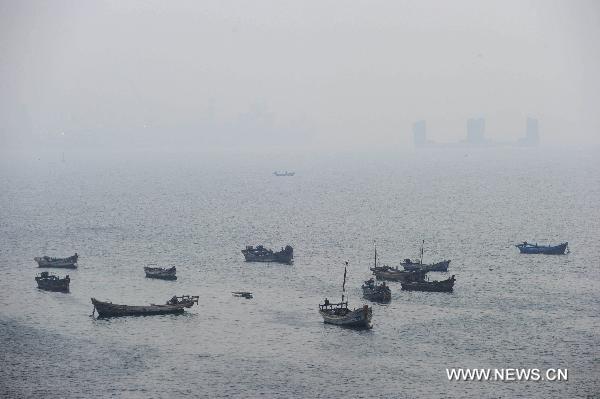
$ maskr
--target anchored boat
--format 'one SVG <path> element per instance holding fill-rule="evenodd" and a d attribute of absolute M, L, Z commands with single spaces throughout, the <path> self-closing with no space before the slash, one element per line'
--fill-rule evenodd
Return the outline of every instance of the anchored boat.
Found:
<path fill-rule="evenodd" d="M 373 278 L 365 281 L 361 287 L 363 291 L 363 297 L 371 301 L 386 303 L 391 301 L 391 291 L 389 287 L 384 282 L 380 284 L 376 284 Z"/>
<path fill-rule="evenodd" d="M 50 291 L 61 292 L 69 292 L 69 288 L 70 280 L 69 275 L 63 278 L 53 275 L 49 274 L 49 272 L 41 272 L 40 276 L 36 276 L 35 279 L 37 283 L 39 289 Z"/>
<path fill-rule="evenodd" d="M 289 245 L 277 252 L 274 252 L 270 249 L 265 249 L 262 245 L 258 245 L 255 249 L 253 246 L 247 246 L 242 252 L 247 262 L 275 262 L 282 263 L 291 264 L 293 260 L 293 248 Z"/>
<path fill-rule="evenodd" d="M 372 316 L 372 308 L 365 304 L 362 308 L 352 310 L 348 308 L 348 301 L 344 301 L 345 284 L 346 280 L 347 266 L 348 262 L 347 261 L 344 273 L 342 300 L 339 303 L 333 304 L 326 298 L 323 304 L 319 304 L 319 312 L 323 318 L 325 324 L 333 324 L 346 327 L 357 328 L 372 328 L 371 322 Z"/>
<path fill-rule="evenodd" d="M 411 271 L 416 270 L 420 270 L 426 272 L 434 271 L 439 272 L 447 272 L 450 260 L 443 260 L 443 261 L 431 264 L 423 264 L 424 246 L 424 241 L 423 239 L 420 254 L 420 259 L 413 261 L 410 259 L 404 259 L 404 261 L 400 263 L 405 270 Z"/>
<path fill-rule="evenodd" d="M 568 241 L 554 246 L 545 246 L 536 244 L 532 244 L 525 241 L 523 243 L 515 245 L 519 250 L 523 254 L 540 254 L 557 255 L 561 255 L 565 254 L 568 248 Z"/>
<path fill-rule="evenodd" d="M 252 299 L 253 297 L 252 293 L 250 292 L 243 291 L 239 291 L 237 292 L 232 292 L 233 296 L 240 297 L 242 297 L 246 299 Z"/>
<path fill-rule="evenodd" d="M 452 277 L 446 280 L 438 281 L 427 281 L 425 280 L 421 281 L 405 282 L 401 283 L 402 289 L 409 291 L 416 291 L 439 292 L 452 292 L 455 281 L 455 277 L 453 274 Z"/>
<path fill-rule="evenodd" d="M 407 271 L 409 270 L 400 270 L 386 266 L 384 268 L 379 268 L 375 270 L 371 269 L 377 280 L 382 280 L 402 282 L 417 281 L 423 280 L 425 278 L 426 272 L 421 270 Z"/>
<path fill-rule="evenodd" d="M 76 252 L 74 255 L 66 258 L 58 258 L 46 256 L 38 257 L 33 258 L 38 264 L 39 267 L 45 267 L 66 268 L 70 268 L 75 269 L 78 265 L 77 266 L 78 255 Z"/>
<path fill-rule="evenodd" d="M 412 261 L 407 258 L 401 264 L 405 270 L 411 271 L 415 270 L 419 270 L 427 272 L 433 272 L 431 271 L 440 272 L 447 272 L 449 266 L 450 260 L 445 260 L 437 263 L 431 264 L 423 264 L 418 261 Z"/>
<path fill-rule="evenodd" d="M 367 299 L 372 301 L 385 303 L 391 301 L 391 291 L 389 287 L 384 282 L 380 284 L 375 283 L 374 278 L 369 278 L 371 279 L 365 281 L 361 287 L 363 292 L 363 297 Z M 372 270 L 381 270 L 382 268 L 378 266 L 377 251 L 376 246 L 374 246 L 374 264 Z"/>
<path fill-rule="evenodd" d="M 94 298 L 90 298 L 94 306 L 94 310 L 98 312 L 99 317 L 139 316 L 144 316 L 168 314 L 176 314 L 183 313 L 185 308 L 189 308 L 198 303 L 198 296 L 182 295 L 184 296 L 174 296 L 163 305 L 152 304 L 145 306 L 136 306 L 115 304 L 108 302 L 99 301 Z"/>
<path fill-rule="evenodd" d="M 295 174 L 295 172 L 287 172 L 289 171 L 281 172 L 275 171 L 272 173 L 276 176 L 282 177 L 285 176 L 294 176 Z"/>
<path fill-rule="evenodd" d="M 147 278 L 151 278 L 167 280 L 177 280 L 176 271 L 176 267 L 174 266 L 168 269 L 159 267 L 143 267 Z"/>

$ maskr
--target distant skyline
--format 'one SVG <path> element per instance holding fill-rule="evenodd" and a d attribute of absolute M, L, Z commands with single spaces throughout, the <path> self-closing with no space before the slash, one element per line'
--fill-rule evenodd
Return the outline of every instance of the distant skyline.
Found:
<path fill-rule="evenodd" d="M 600 63 L 600 3 L 596 1 L 383 1 L 361 2 L 308 1 L 204 2 L 121 1 L 0 1 L 0 147 L 6 149 L 49 147 L 180 148 L 236 148 L 274 146 L 301 148 L 412 148 L 412 123 L 424 118 L 437 141 L 456 141 L 464 138 L 465 121 L 477 114 L 486 118 L 486 138 L 498 141 L 514 141 L 522 137 L 524 119 L 533 114 L 543 127 L 544 145 L 599 145 Z"/>
<path fill-rule="evenodd" d="M 484 117 L 468 118 L 466 122 L 465 136 L 462 140 L 454 141 L 438 141 L 434 138 L 442 136 L 444 132 L 434 132 L 431 136 L 428 130 L 426 120 L 419 120 L 413 124 L 412 135 L 415 148 L 439 147 L 476 147 L 499 146 L 538 146 L 540 142 L 539 126 L 537 118 L 527 117 L 525 123 L 524 130 L 516 140 L 503 140 L 501 141 L 488 137 L 486 133 L 486 120 Z"/>

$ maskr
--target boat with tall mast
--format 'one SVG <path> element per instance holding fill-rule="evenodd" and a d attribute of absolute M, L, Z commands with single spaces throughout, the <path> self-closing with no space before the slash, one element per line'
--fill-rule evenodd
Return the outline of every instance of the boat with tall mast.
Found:
<path fill-rule="evenodd" d="M 391 301 L 391 291 L 389 287 L 384 282 L 377 284 L 373 278 L 369 278 L 371 279 L 365 281 L 361 287 L 363 292 L 363 297 L 371 301 L 378 302 L 386 303 Z M 374 245 L 374 265 L 372 269 L 377 269 L 378 265 L 377 252 L 376 245 Z"/>
<path fill-rule="evenodd" d="M 319 304 L 319 312 L 323 318 L 325 324 L 333 324 L 345 327 L 356 328 L 364 328 L 368 329 L 372 328 L 371 322 L 372 316 L 372 308 L 365 304 L 362 308 L 351 310 L 348 307 L 348 300 L 345 301 L 345 287 L 348 262 L 345 263 L 344 276 L 342 288 L 342 297 L 341 302 L 332 305 L 326 297 L 323 304 Z"/>
<path fill-rule="evenodd" d="M 420 251 L 420 259 L 415 261 L 408 258 L 404 259 L 404 261 L 400 263 L 403 266 L 404 270 L 413 271 L 419 270 L 421 271 L 428 272 L 435 271 L 440 272 L 444 272 L 448 271 L 450 260 L 444 260 L 436 263 L 430 264 L 423 264 L 424 246 L 424 241 L 423 239 Z"/>

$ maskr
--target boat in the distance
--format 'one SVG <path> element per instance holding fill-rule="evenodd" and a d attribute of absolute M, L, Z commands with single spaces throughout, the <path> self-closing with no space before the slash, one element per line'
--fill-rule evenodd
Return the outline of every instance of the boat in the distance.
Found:
<path fill-rule="evenodd" d="M 170 268 L 152 267 L 143 267 L 147 278 L 151 278 L 167 280 L 177 280 L 176 271 L 176 267 L 174 266 Z"/>
<path fill-rule="evenodd" d="M 292 171 L 292 172 L 285 171 L 283 172 L 274 171 L 273 174 L 276 176 L 282 177 L 285 176 L 294 176 L 295 174 L 296 173 Z"/>
<path fill-rule="evenodd" d="M 289 245 L 277 252 L 275 252 L 270 249 L 266 249 L 261 245 L 256 246 L 258 247 L 248 246 L 240 252 L 242 252 L 247 262 L 275 262 L 282 263 L 291 264 L 293 259 L 293 248 Z"/>
<path fill-rule="evenodd" d="M 348 300 L 344 301 L 345 286 L 348 261 L 346 263 L 344 274 L 342 299 L 341 302 L 333 304 L 326 297 L 323 304 L 319 304 L 319 312 L 323 318 L 325 324 L 333 324 L 345 327 L 358 328 L 364 328 L 368 329 L 372 327 L 371 323 L 372 315 L 372 308 L 364 304 L 362 308 L 352 310 L 348 308 Z"/>
<path fill-rule="evenodd" d="M 40 275 L 35 277 L 37 284 L 39 289 L 50 291 L 61 292 L 69 292 L 70 278 L 68 274 L 63 278 L 53 275 L 49 274 L 49 272 L 43 271 Z"/>
<path fill-rule="evenodd" d="M 420 270 L 426 272 L 433 272 L 431 271 L 440 272 L 447 272 L 450 260 L 444 260 L 436 263 L 430 264 L 423 264 L 424 246 L 424 241 L 423 239 L 420 254 L 420 259 L 414 261 L 408 258 L 404 259 L 404 261 L 400 263 L 403 268 L 409 271 Z"/>
<path fill-rule="evenodd" d="M 252 293 L 250 292 L 243 291 L 240 291 L 236 292 L 232 292 L 233 296 L 246 298 L 247 299 L 252 299 L 253 297 Z"/>
<path fill-rule="evenodd" d="M 94 306 L 94 310 L 98 312 L 99 317 L 139 316 L 144 316 L 170 314 L 176 314 L 183 313 L 185 308 L 189 308 L 198 303 L 198 296 L 182 295 L 184 296 L 174 296 L 163 305 L 152 304 L 144 306 L 136 306 L 115 304 L 108 302 L 99 301 L 94 298 L 90 298 Z"/>
<path fill-rule="evenodd" d="M 383 281 L 381 284 L 377 284 L 373 278 L 365 281 L 361 287 L 363 292 L 363 297 L 371 301 L 378 302 L 386 303 L 391 301 L 391 291 L 389 287 Z"/>
<path fill-rule="evenodd" d="M 69 257 L 64 258 L 48 257 L 50 256 L 35 257 L 34 259 L 38 264 L 39 267 L 45 267 L 66 268 L 70 268 L 75 269 L 78 265 L 77 266 L 78 255 L 76 252 L 74 255 Z"/>
<path fill-rule="evenodd" d="M 424 281 L 402 282 L 401 285 L 403 290 L 412 291 L 442 292 L 452 292 L 455 281 L 455 276 L 453 275 L 448 279 L 440 281 L 430 281 L 422 280 Z"/>
<path fill-rule="evenodd" d="M 522 242 L 524 243 L 514 245 L 519 249 L 520 253 L 525 254 L 540 254 L 557 255 L 561 255 L 565 254 L 568 248 L 568 241 L 554 246 L 550 245 L 546 246 L 542 245 L 528 243 L 527 241 Z"/>

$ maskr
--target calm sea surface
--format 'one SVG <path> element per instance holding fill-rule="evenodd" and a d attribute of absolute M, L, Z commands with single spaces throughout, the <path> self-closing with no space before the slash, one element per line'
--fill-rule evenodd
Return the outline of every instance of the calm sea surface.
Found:
<path fill-rule="evenodd" d="M 583 397 L 600 395 L 600 157 L 593 151 L 566 152 L 535 149 L 446 150 L 369 157 L 354 155 L 335 156 L 185 155 L 118 157 L 110 161 L 67 154 L 63 164 L 59 156 L 0 163 L 0 393 L 7 397 L 108 397 L 147 398 L 172 397 L 384 398 L 443 397 Z M 425 239 L 425 262 L 451 258 L 450 273 L 430 274 L 440 279 L 456 274 L 455 293 L 401 292 L 399 283 L 391 283 L 393 299 L 390 305 L 374 305 L 372 331 L 355 331 L 324 325 L 316 307 L 322 299 L 340 297 L 344 262 L 349 261 L 347 288 L 351 306 L 362 306 L 360 284 L 368 278 L 375 240 L 382 263 L 397 265 L 404 257 L 417 257 L 421 240 Z M 101 320 L 93 319 L 90 297 L 126 304 L 162 303 L 175 294 L 199 294 L 201 303 L 180 316 L 132 317 Z M 568 369 L 569 382 L 450 382 L 445 375 L 448 367 Z M 71 294 L 45 292 L 36 289 L 34 255 L 68 256 L 77 251 L 80 256 L 78 271 L 50 270 L 71 276 Z M 295 252 L 295 265 L 244 263 L 241 248 L 262 243 L 276 249 L 291 243 Z M 565 256 L 521 256 L 512 244 L 525 240 L 551 244 L 569 240 L 571 252 Z M 142 267 L 150 263 L 177 266 L 177 282 L 145 279 Z M 295 177 L 273 177 L 274 169 L 296 170 Z M 231 291 L 253 291 L 253 300 L 232 297 Z"/>

